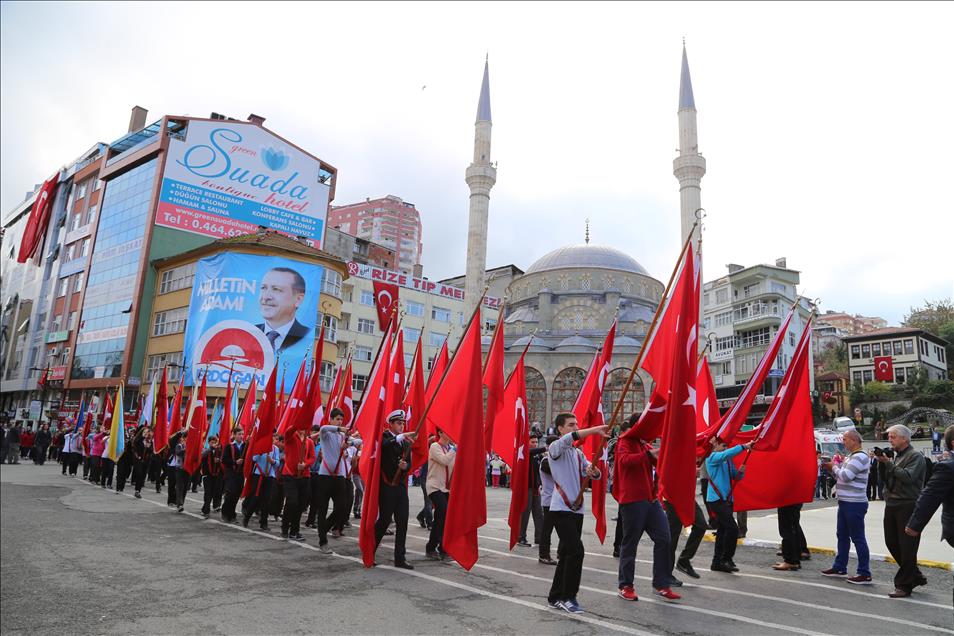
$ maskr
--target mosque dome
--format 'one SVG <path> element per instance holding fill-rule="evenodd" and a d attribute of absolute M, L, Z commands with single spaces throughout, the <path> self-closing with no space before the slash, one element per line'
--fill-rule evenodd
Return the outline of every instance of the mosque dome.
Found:
<path fill-rule="evenodd" d="M 633 258 L 621 251 L 611 247 L 586 244 L 575 245 L 562 247 L 552 251 L 538 259 L 526 270 L 525 274 L 531 274 L 546 271 L 570 268 L 594 268 L 615 270 L 639 274 L 648 276 L 648 272 Z"/>
<path fill-rule="evenodd" d="M 513 342 L 507 349 L 510 350 L 521 350 L 526 347 L 529 343 L 531 351 L 549 351 L 550 349 L 542 339 L 536 336 L 531 336 L 527 335 L 520 338 Z"/>
<path fill-rule="evenodd" d="M 573 336 L 566 338 L 557 344 L 556 348 L 558 351 L 575 352 L 592 352 L 597 349 L 597 345 L 590 340 L 577 334 Z"/>

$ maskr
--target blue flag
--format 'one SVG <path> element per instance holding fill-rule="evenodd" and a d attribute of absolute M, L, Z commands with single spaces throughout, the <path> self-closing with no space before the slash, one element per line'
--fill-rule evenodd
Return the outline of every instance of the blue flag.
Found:
<path fill-rule="evenodd" d="M 73 434 L 75 434 L 82 430 L 86 413 L 86 404 L 84 398 L 81 402 L 77 419 L 73 430 Z"/>

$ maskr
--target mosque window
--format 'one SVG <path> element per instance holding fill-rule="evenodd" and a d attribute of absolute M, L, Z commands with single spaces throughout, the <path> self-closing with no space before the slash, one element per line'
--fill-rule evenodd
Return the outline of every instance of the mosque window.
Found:
<path fill-rule="evenodd" d="M 604 417 L 608 423 L 620 398 L 622 391 L 630 372 L 629 368 L 619 368 L 610 372 L 605 382 L 602 400 Z M 642 381 L 637 374 L 633 379 L 616 423 L 622 422 L 632 414 L 642 412 L 645 405 L 645 393 Z"/>
<path fill-rule="evenodd" d="M 591 289 L 591 276 L 588 274 L 583 274 L 581 277 L 581 290 L 587 291 Z"/>
<path fill-rule="evenodd" d="M 539 371 L 532 367 L 527 366 L 525 369 L 525 378 L 527 395 L 528 417 L 531 423 L 537 422 L 542 423 L 546 422 L 546 408 L 547 392 L 545 379 Z"/>
<path fill-rule="evenodd" d="M 560 372 L 554 380 L 552 395 L 552 411 L 554 415 L 564 412 L 571 412 L 581 389 L 585 378 L 585 370 L 575 367 L 570 367 Z"/>

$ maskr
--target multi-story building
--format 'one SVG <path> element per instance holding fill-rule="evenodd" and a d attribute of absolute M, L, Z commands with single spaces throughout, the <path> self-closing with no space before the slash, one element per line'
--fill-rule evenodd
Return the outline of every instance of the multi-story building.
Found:
<path fill-rule="evenodd" d="M 406 275 L 421 276 L 422 226 L 419 213 L 413 204 L 393 195 L 375 199 L 368 199 L 364 202 L 332 207 L 328 216 L 328 226 L 344 233 L 376 243 L 394 251 L 396 260 L 387 267 Z"/>
<path fill-rule="evenodd" d="M 746 267 L 734 264 L 728 265 L 728 274 L 718 279 L 704 284 L 702 301 L 703 317 L 700 336 L 709 338 L 712 345 L 708 355 L 711 373 L 721 408 L 729 407 L 738 396 L 760 361 L 785 316 L 794 304 L 797 310 L 773 367 L 760 394 L 766 398 L 775 395 L 811 311 L 809 302 L 797 294 L 797 286 L 800 282 L 799 272 L 788 268 L 784 258 L 776 261 L 775 265 L 764 264 Z M 757 399 L 752 417 L 763 414 L 767 399 Z"/>
<path fill-rule="evenodd" d="M 845 343 L 848 348 L 848 366 L 851 385 L 863 385 L 876 379 L 875 358 L 891 357 L 892 383 L 902 384 L 912 378 L 917 370 L 922 369 L 930 380 L 939 380 L 947 378 L 946 340 L 920 329 L 904 327 L 893 327 L 880 329 L 861 335 L 845 337 Z"/>
<path fill-rule="evenodd" d="M 857 314 L 853 315 L 842 312 L 837 312 L 829 310 L 817 318 L 816 323 L 818 326 L 827 325 L 833 327 L 839 332 L 847 336 L 861 335 L 879 329 L 886 328 L 888 325 L 885 319 L 878 317 L 870 317 L 862 316 Z"/>
<path fill-rule="evenodd" d="M 352 261 L 362 264 L 371 265 L 385 269 L 392 269 L 396 259 L 394 250 L 365 239 L 353 236 L 336 229 L 327 227 L 323 249 L 347 262 Z"/>
<path fill-rule="evenodd" d="M 32 200 L 15 208 L 4 221 L 3 286 L 4 325 L 9 327 L 2 347 L 5 352 L 2 398 L 6 412 L 36 401 L 77 403 L 81 392 L 98 393 L 123 381 L 130 392 L 138 392 L 151 322 L 155 271 L 149 263 L 222 239 L 270 227 L 320 248 L 324 234 L 326 214 L 335 191 L 336 169 L 263 127 L 264 118 L 253 114 L 244 122 L 213 113 L 209 119 L 167 115 L 147 126 L 146 110 L 136 107 L 127 134 L 110 144 L 98 144 L 59 173 L 49 228 L 34 262 L 16 266 L 8 245 L 19 245 Z M 35 386 L 41 372 L 49 380 L 41 391 Z M 126 404 L 135 404 L 131 394 Z"/>

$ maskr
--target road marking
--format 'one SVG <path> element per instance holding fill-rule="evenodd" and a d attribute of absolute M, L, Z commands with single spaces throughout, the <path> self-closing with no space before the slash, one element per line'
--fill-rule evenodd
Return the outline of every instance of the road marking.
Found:
<path fill-rule="evenodd" d="M 732 576 L 756 578 L 780 583 L 793 584 L 832 590 L 844 593 L 858 595 L 881 600 L 885 599 L 887 595 L 863 591 L 845 586 L 836 586 L 793 579 L 741 572 L 737 572 Z M 943 609 L 950 609 L 949 605 L 908 598 L 893 600 Z M 483 534 L 478 534 L 479 538 L 505 543 L 509 545 L 509 538 L 504 539 Z M 597 552 L 586 551 L 584 555 L 612 559 L 616 559 L 610 555 Z M 653 561 L 637 559 L 637 562 L 651 565 Z M 532 557 L 525 557 L 534 560 Z"/>
<path fill-rule="evenodd" d="M 392 571 L 402 574 L 415 577 L 489 598 L 514 604 L 553 615 L 559 610 L 552 610 L 548 606 L 491 592 L 465 584 L 416 571 L 401 569 L 379 564 L 376 569 Z M 318 548 L 306 543 L 290 542 L 278 536 L 253 530 L 219 520 L 205 517 L 198 513 L 185 511 L 176 514 L 184 515 L 203 521 L 210 521 L 230 529 L 241 531 L 257 537 L 262 537 L 280 541 L 322 554 Z M 583 615 L 565 613 L 564 617 L 604 629 L 636 636 L 655 636 L 651 633 Z M 363 559 L 333 551 L 329 556 L 360 564 L 363 568 Z M 168 505 L 143 496 L 142 501 L 161 507 Z M 186 496 L 186 500 L 198 503 L 205 502 Z M 133 495 L 124 492 L 118 493 L 128 498 L 135 498 Z M 350 537 L 342 537 L 352 541 L 357 541 Z M 90 486 L 96 485 L 83 481 Z"/>
<path fill-rule="evenodd" d="M 684 588 L 694 588 L 767 600 L 797 606 L 856 616 L 858 611 L 838 608 L 784 598 L 765 595 L 757 593 L 715 586 L 685 583 Z M 904 619 L 881 615 L 880 620 L 920 628 L 937 631 L 943 633 L 954 634 L 954 630 L 947 629 Z M 535 561 L 536 559 L 532 557 L 480 547 L 479 549 L 485 552 L 511 558 Z M 616 576 L 617 572 L 595 568 L 583 565 L 583 570 Z M 407 535 L 422 541 L 427 539 L 416 534 L 411 533 Z M 642 576 L 636 576 L 637 579 L 652 581 L 652 577 Z M 687 607 L 689 606 L 673 604 L 674 607 Z"/>

